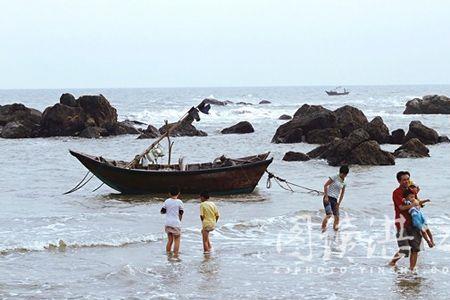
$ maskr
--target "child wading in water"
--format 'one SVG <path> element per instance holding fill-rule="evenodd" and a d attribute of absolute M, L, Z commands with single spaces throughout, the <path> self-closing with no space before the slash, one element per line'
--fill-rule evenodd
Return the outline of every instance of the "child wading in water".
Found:
<path fill-rule="evenodd" d="M 165 201 L 161 210 L 161 214 L 166 214 L 165 231 L 167 234 L 168 239 L 166 247 L 166 253 L 170 254 L 172 250 L 172 243 L 173 245 L 173 253 L 176 258 L 179 253 L 181 233 L 181 223 L 183 212 L 183 202 L 178 198 L 180 193 L 178 187 L 171 187 L 170 190 L 170 197 Z"/>
<path fill-rule="evenodd" d="M 434 243 L 432 234 L 428 226 L 425 218 L 421 210 L 423 204 L 431 200 L 421 200 L 417 199 L 417 188 L 413 183 L 404 193 L 404 198 L 405 196 L 404 203 L 406 205 L 414 205 L 408 211 L 411 216 L 412 224 L 415 228 L 419 229 L 422 233 L 423 238 L 425 239 L 430 248 L 434 247 Z"/>
<path fill-rule="evenodd" d="M 325 232 L 326 230 L 328 220 L 330 219 L 333 214 L 334 217 L 334 223 L 333 227 L 336 232 L 339 226 L 339 207 L 343 199 L 345 191 L 346 186 L 345 179 L 349 172 L 348 166 L 341 166 L 338 175 L 333 176 L 328 179 L 324 186 L 324 192 L 323 203 L 326 215 L 322 223 L 322 232 Z"/>
<path fill-rule="evenodd" d="M 201 204 L 200 205 L 200 218 L 202 222 L 202 236 L 204 253 L 209 253 L 212 249 L 211 244 L 209 238 L 209 233 L 214 230 L 217 222 L 219 218 L 219 212 L 217 206 L 213 202 L 209 201 L 209 194 L 203 191 L 200 195 Z"/>

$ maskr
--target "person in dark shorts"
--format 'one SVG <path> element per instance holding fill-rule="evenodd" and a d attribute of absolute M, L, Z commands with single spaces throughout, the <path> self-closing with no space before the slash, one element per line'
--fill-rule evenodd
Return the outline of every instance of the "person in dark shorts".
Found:
<path fill-rule="evenodd" d="M 394 255 L 392 259 L 389 263 L 390 266 L 395 266 L 397 262 L 403 257 L 410 257 L 410 271 L 415 269 L 422 240 L 421 230 L 413 227 L 411 217 L 408 211 L 414 206 L 412 204 L 408 205 L 404 203 L 404 193 L 409 187 L 410 173 L 406 171 L 401 171 L 397 173 L 396 177 L 399 184 L 399 187 L 393 191 L 393 196 L 392 196 L 394 205 L 395 215 L 396 238 L 399 249 Z"/>
<path fill-rule="evenodd" d="M 338 230 L 339 222 L 339 207 L 343 199 L 345 191 L 346 186 L 345 179 L 349 172 L 348 166 L 341 166 L 338 174 L 334 176 L 329 177 L 327 181 L 324 186 L 324 194 L 323 203 L 326 215 L 323 220 L 322 225 L 322 232 L 325 232 L 327 227 L 327 223 L 331 216 L 334 216 L 334 223 L 333 227 L 336 232 Z"/>

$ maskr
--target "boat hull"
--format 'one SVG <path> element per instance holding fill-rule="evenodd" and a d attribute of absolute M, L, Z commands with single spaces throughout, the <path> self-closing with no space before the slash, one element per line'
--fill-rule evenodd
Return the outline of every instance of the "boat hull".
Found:
<path fill-rule="evenodd" d="M 172 186 L 177 186 L 183 194 L 197 194 L 202 191 L 207 191 L 212 194 L 228 195 L 230 194 L 251 193 L 254 189 L 273 159 L 267 159 L 259 161 L 233 166 L 190 171 L 163 171 L 136 169 L 129 169 L 118 167 L 101 162 L 94 157 L 73 151 L 70 151 L 85 167 L 104 183 L 114 189 L 124 194 L 154 194 L 167 193 Z"/>
<path fill-rule="evenodd" d="M 328 91 L 324 91 L 326 92 L 328 96 L 338 96 L 347 95 L 350 93 L 348 92 L 340 92 Z"/>

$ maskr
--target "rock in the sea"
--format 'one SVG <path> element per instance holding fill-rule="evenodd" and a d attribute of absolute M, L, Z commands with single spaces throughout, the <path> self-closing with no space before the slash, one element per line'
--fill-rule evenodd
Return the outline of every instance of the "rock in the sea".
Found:
<path fill-rule="evenodd" d="M 420 140 L 416 138 L 412 138 L 405 143 L 397 149 L 395 150 L 394 155 L 395 157 L 400 158 L 412 158 L 429 157 L 429 150 Z"/>
<path fill-rule="evenodd" d="M 390 140 L 390 136 L 388 127 L 385 124 L 382 118 L 378 116 L 373 119 L 373 120 L 366 124 L 364 128 L 369 134 L 371 139 L 376 141 L 380 144 L 388 143 Z"/>
<path fill-rule="evenodd" d="M 369 140 L 370 136 L 365 130 L 360 128 L 352 132 L 348 137 L 336 140 L 330 143 L 321 146 L 309 152 L 308 155 L 312 158 L 319 158 L 326 159 L 329 165 L 336 166 L 347 164 L 370 165 L 391 165 L 395 164 L 394 157 L 391 153 L 382 150 L 377 142 L 373 140 Z"/>
<path fill-rule="evenodd" d="M 87 127 L 80 132 L 78 136 L 84 138 L 98 138 L 102 137 L 107 136 L 109 135 L 108 131 L 104 128 L 99 127 L 95 126 L 90 126 L 88 127 Z"/>
<path fill-rule="evenodd" d="M 413 121 L 409 124 L 409 128 L 408 132 L 405 137 L 406 141 L 413 138 L 417 138 L 423 143 L 428 145 L 431 144 L 437 144 L 439 141 L 439 135 L 435 130 L 424 125 L 419 121 Z"/>
<path fill-rule="evenodd" d="M 202 101 L 206 104 L 216 105 L 220 106 L 224 106 L 228 104 L 230 104 L 233 102 L 229 101 L 222 101 L 212 98 L 206 98 Z"/>
<path fill-rule="evenodd" d="M 382 150 L 377 142 L 373 140 L 369 140 L 362 143 L 352 150 L 350 156 L 348 160 L 348 164 L 365 165 L 395 165 L 395 159 L 393 155 L 389 152 Z M 345 161 L 345 160 L 339 164 L 337 165 L 342 165 Z"/>
<path fill-rule="evenodd" d="M 87 117 L 85 113 L 81 107 L 72 107 L 58 103 L 53 106 L 45 109 L 42 116 L 41 127 L 41 135 L 45 137 L 52 136 L 75 136 L 79 134 L 86 126 Z M 92 125 L 95 126 L 95 123 Z"/>
<path fill-rule="evenodd" d="M 73 107 L 78 107 L 79 105 L 79 104 L 76 99 L 72 94 L 68 93 L 65 93 L 61 95 L 60 100 L 60 104 L 61 104 Z"/>
<path fill-rule="evenodd" d="M 258 103 L 260 104 L 271 104 L 271 101 L 265 100 L 263 100 Z"/>
<path fill-rule="evenodd" d="M 282 120 L 291 120 L 292 118 L 290 115 L 284 114 L 282 115 L 277 119 Z"/>
<path fill-rule="evenodd" d="M 246 102 L 237 102 L 236 105 L 241 105 L 250 106 L 254 104 L 247 102 Z"/>
<path fill-rule="evenodd" d="M 423 99 L 417 98 L 413 99 L 407 102 L 404 114 L 450 114 L 450 98 L 445 96 L 433 95 L 429 95 L 422 98 Z"/>
<path fill-rule="evenodd" d="M 290 151 L 286 153 L 285 154 L 282 160 L 285 161 L 306 161 L 310 160 L 310 157 L 306 154 L 299 152 Z"/>
<path fill-rule="evenodd" d="M 247 121 L 242 121 L 230 127 L 226 128 L 221 131 L 222 134 L 241 134 L 250 133 L 254 132 L 254 129 L 252 125 Z"/>
<path fill-rule="evenodd" d="M 117 123 L 117 112 L 115 108 L 111 106 L 108 100 L 104 96 L 100 94 L 101 95 L 90 95 L 82 96 L 78 98 L 78 102 L 81 107 L 88 118 L 92 118 L 95 122 L 95 125 L 99 127 L 105 128 L 109 130 L 113 128 L 113 125 Z"/>
<path fill-rule="evenodd" d="M 304 135 L 311 130 L 318 129 L 322 129 L 336 127 L 336 118 L 333 112 L 321 106 L 309 105 L 305 104 L 296 112 L 292 120 L 280 126 L 272 139 L 272 142 L 277 143 L 295 143 L 304 141 L 305 139 Z"/>
<path fill-rule="evenodd" d="M 335 138 L 340 138 L 342 137 L 341 132 L 338 128 L 327 128 L 323 129 L 315 129 L 308 132 L 307 131 L 306 138 L 306 142 L 312 144 L 325 144 L 335 140 Z"/>
<path fill-rule="evenodd" d="M 0 106 L 0 125 L 4 129 L 0 132 L 0 136 L 4 138 L 23 138 L 38 137 L 40 128 L 40 124 L 42 117 L 42 113 L 37 110 L 27 107 L 22 104 L 13 104 Z"/>
<path fill-rule="evenodd" d="M 138 138 L 139 139 L 150 139 L 159 137 L 161 135 L 158 129 L 155 127 L 151 125 L 148 125 L 148 126 L 142 133 Z"/>
<path fill-rule="evenodd" d="M 127 120 L 126 121 L 118 122 L 117 123 L 113 125 L 112 130 L 110 130 L 111 134 L 114 135 L 133 134 L 140 134 L 141 132 L 140 130 L 134 127 L 133 123 Z"/>
<path fill-rule="evenodd" d="M 402 129 L 398 129 L 393 131 L 392 131 L 391 135 L 389 139 L 389 143 L 392 144 L 403 144 L 403 143 L 405 140 L 405 131 Z"/>
<path fill-rule="evenodd" d="M 439 136 L 438 142 L 441 143 L 450 143 L 450 139 L 446 136 Z"/>
<path fill-rule="evenodd" d="M 207 136 L 207 133 L 203 131 L 196 129 L 193 125 L 188 122 L 185 122 L 185 123 L 181 125 L 177 128 L 171 132 L 170 136 L 176 137 L 185 136 Z M 160 134 L 162 134 L 166 133 L 167 128 L 166 124 L 159 129 Z M 168 124 L 169 128 L 175 124 L 176 123 L 170 123 L 172 124 Z"/>
<path fill-rule="evenodd" d="M 355 130 L 359 128 L 363 128 L 368 122 L 367 118 L 362 111 L 352 106 L 346 105 L 335 110 L 334 112 L 336 117 L 337 125 L 341 130 L 342 135 L 345 137 Z"/>
<path fill-rule="evenodd" d="M 7 123 L 4 127 L 3 125 L 1 132 L 1 137 L 6 138 L 27 138 L 32 137 L 33 133 L 32 128 L 26 126 L 20 122 L 16 121 L 15 121 Z"/>

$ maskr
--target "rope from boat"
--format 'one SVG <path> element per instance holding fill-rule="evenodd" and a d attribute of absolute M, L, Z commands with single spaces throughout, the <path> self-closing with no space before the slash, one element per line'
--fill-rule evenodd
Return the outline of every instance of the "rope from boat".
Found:
<path fill-rule="evenodd" d="M 286 179 L 281 178 L 266 170 L 265 172 L 268 174 L 267 183 L 266 181 L 266 186 L 269 190 L 271 188 L 272 184 L 271 180 L 274 179 L 277 184 L 283 189 L 287 190 L 291 192 L 297 192 L 291 187 L 293 186 L 308 191 L 305 193 L 312 193 L 318 195 L 323 195 L 323 192 L 315 189 L 310 188 L 300 185 L 294 183 L 286 180 Z"/>
<path fill-rule="evenodd" d="M 91 191 L 94 192 L 101 188 L 104 184 L 104 182 L 102 182 L 98 187 Z"/>
<path fill-rule="evenodd" d="M 87 181 L 84 180 L 88 177 L 87 176 L 92 172 L 88 171 L 81 181 L 73 188 L 70 190 L 62 194 L 65 195 L 66 195 L 74 192 L 80 189 L 86 185 L 94 176 L 94 174 L 91 175 Z"/>

